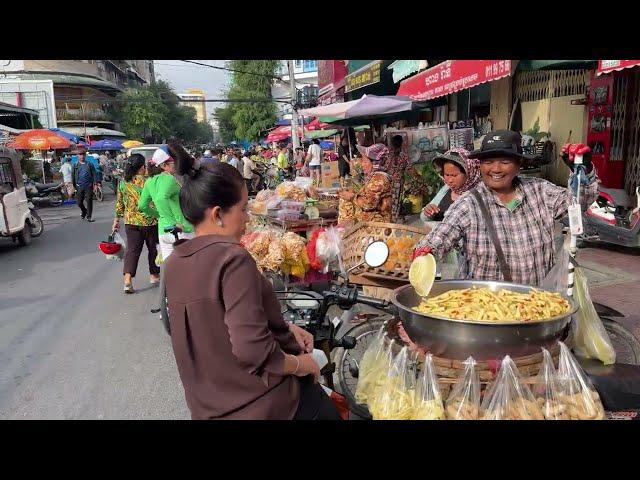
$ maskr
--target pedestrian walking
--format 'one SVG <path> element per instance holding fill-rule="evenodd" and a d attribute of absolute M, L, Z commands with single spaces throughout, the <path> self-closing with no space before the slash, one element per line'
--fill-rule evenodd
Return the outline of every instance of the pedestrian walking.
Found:
<path fill-rule="evenodd" d="M 85 219 L 89 222 L 95 222 L 92 218 L 93 206 L 93 187 L 97 180 L 97 173 L 95 168 L 91 163 L 87 162 L 86 155 L 86 150 L 82 149 L 75 150 L 79 161 L 74 167 L 73 172 L 73 181 L 75 189 L 77 193 L 77 201 L 78 205 L 81 210 L 81 218 Z M 84 204 L 86 198 L 86 208 Z"/>
<path fill-rule="evenodd" d="M 138 263 L 144 245 L 146 244 L 148 255 L 148 262 L 150 277 L 150 283 L 154 285 L 160 282 L 160 269 L 156 264 L 158 237 L 157 219 L 153 216 L 148 216 L 139 210 L 138 204 L 147 176 L 144 156 L 135 153 L 129 159 L 124 176 L 124 181 L 119 183 L 115 208 L 115 218 L 113 224 L 113 231 L 118 231 L 120 227 L 120 217 L 124 218 L 125 230 L 127 241 L 127 248 L 125 253 L 123 270 L 124 280 L 124 293 L 134 293 L 132 280 L 136 275 Z"/>
<path fill-rule="evenodd" d="M 62 158 L 63 163 L 60 170 L 60 171 L 63 176 L 63 180 L 65 187 L 68 199 L 70 200 L 74 197 L 75 191 L 73 177 L 73 168 L 70 157 L 66 156 Z"/>
<path fill-rule="evenodd" d="M 318 139 L 313 139 L 308 151 L 306 161 L 307 159 L 307 164 L 310 170 L 314 185 L 319 186 L 320 184 L 320 173 L 322 158 L 322 151 Z"/>

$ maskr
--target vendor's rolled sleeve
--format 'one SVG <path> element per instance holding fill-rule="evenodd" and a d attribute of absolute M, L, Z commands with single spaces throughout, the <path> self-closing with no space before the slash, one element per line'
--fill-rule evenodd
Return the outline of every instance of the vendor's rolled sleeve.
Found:
<path fill-rule="evenodd" d="M 284 365 L 284 353 L 268 327 L 267 317 L 263 308 L 260 275 L 253 260 L 247 252 L 240 250 L 230 258 L 224 270 L 222 285 L 222 292 L 225 309 L 224 321 L 228 328 L 233 353 L 242 368 L 249 373 L 260 376 L 266 384 L 268 380 L 268 373 L 279 376 L 283 375 Z"/>

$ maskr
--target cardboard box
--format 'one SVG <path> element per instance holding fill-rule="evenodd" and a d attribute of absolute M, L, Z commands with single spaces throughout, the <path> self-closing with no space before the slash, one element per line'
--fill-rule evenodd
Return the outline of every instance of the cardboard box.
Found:
<path fill-rule="evenodd" d="M 336 161 L 322 163 L 321 168 L 321 184 L 322 188 L 340 188 L 338 162 Z"/>

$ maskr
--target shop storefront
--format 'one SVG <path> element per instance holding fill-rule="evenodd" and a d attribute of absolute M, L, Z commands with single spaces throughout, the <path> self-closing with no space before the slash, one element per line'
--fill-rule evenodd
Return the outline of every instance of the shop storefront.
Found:
<path fill-rule="evenodd" d="M 318 105 L 328 105 L 330 104 L 344 102 L 345 98 L 345 88 L 347 68 L 343 60 L 318 60 Z"/>

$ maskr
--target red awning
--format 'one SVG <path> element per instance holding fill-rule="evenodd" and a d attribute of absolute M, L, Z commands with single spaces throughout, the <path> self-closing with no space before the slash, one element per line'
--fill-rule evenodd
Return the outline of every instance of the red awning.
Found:
<path fill-rule="evenodd" d="M 599 60 L 598 63 L 597 75 L 608 73 L 621 70 L 639 65 L 640 65 L 640 60 Z"/>
<path fill-rule="evenodd" d="M 511 75 L 511 60 L 448 60 L 401 82 L 397 96 L 408 96 L 417 101 L 430 100 L 473 87 L 486 82 L 495 80 Z"/>

